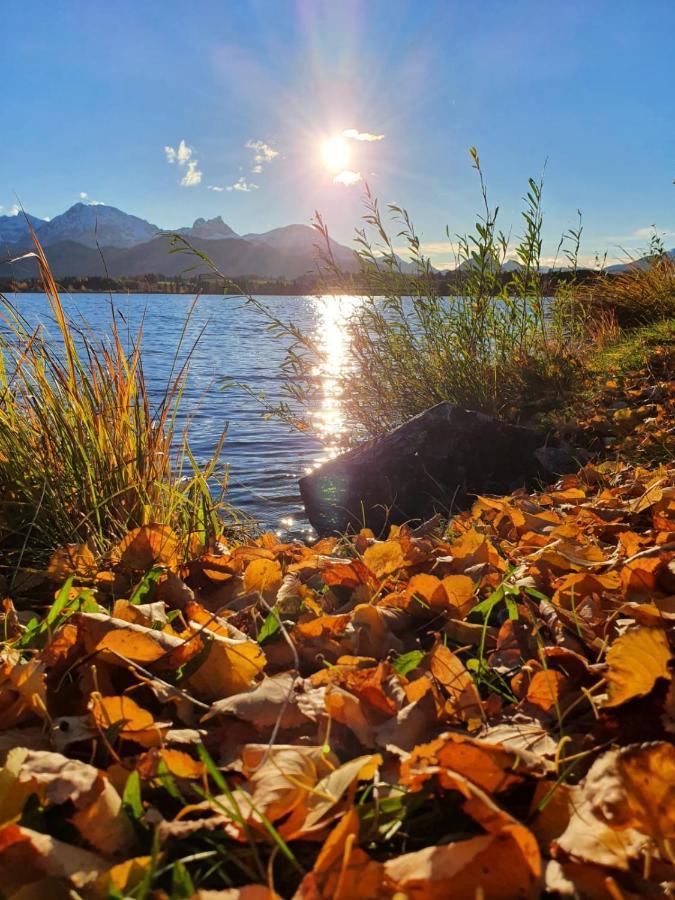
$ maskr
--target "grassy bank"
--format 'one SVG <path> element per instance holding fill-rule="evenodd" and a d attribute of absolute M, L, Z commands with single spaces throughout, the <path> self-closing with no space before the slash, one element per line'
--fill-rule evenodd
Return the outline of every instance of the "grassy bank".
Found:
<path fill-rule="evenodd" d="M 11 576 L 17 568 L 44 564 L 55 546 L 73 543 L 87 546 L 89 554 L 102 553 L 131 530 L 157 521 L 176 530 L 185 551 L 191 541 L 205 544 L 219 528 L 216 515 L 223 496 L 213 496 L 208 482 L 222 476 L 219 466 L 224 432 L 207 466 L 198 467 L 190 451 L 187 433 L 179 434 L 176 424 L 192 349 L 183 345 L 185 331 L 178 337 L 171 374 L 155 405 L 150 404 L 141 357 L 142 330 L 131 335 L 123 318 L 111 302 L 108 338 L 96 338 L 85 321 L 75 321 L 65 314 L 56 284 L 36 239 L 36 254 L 53 319 L 51 335 L 46 336 L 44 325 L 32 328 L 8 300 L 2 298 L 0 349 L 0 543 L 3 571 Z"/>

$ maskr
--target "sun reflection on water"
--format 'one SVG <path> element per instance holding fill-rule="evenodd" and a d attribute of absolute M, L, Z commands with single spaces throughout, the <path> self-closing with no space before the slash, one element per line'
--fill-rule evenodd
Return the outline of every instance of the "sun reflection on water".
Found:
<path fill-rule="evenodd" d="M 313 458 L 312 464 L 305 468 L 305 474 L 309 474 L 342 452 L 349 426 L 345 413 L 342 394 L 341 377 L 347 370 L 350 364 L 350 338 L 348 324 L 351 317 L 363 301 L 361 297 L 352 295 L 325 295 L 312 298 L 313 314 L 313 337 L 321 353 L 322 359 L 313 372 L 318 388 L 315 405 L 310 414 L 312 429 L 315 435 L 320 438 L 322 445 Z M 305 540 L 316 540 L 316 534 L 310 525 L 303 523 L 301 514 L 298 520 L 288 516 L 280 519 L 277 536 L 284 536 L 301 534 Z"/>
<path fill-rule="evenodd" d="M 324 445 L 311 470 L 338 455 L 342 448 L 345 436 L 349 427 L 345 417 L 340 378 L 349 365 L 349 320 L 362 301 L 359 296 L 345 295 L 338 296 L 326 295 L 314 299 L 316 318 L 316 338 L 324 357 L 314 373 L 320 382 L 320 395 L 317 407 L 312 414 L 313 426 Z"/>

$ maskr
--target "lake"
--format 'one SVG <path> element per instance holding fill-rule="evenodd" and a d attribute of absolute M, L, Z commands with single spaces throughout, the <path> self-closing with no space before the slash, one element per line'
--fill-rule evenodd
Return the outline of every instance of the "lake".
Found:
<path fill-rule="evenodd" d="M 189 424 L 191 448 L 199 462 L 209 458 L 226 422 L 229 427 L 221 461 L 229 465 L 228 500 L 266 528 L 288 535 L 309 537 L 312 531 L 305 518 L 297 482 L 302 475 L 337 453 L 336 444 L 345 426 L 334 381 L 347 359 L 346 320 L 360 301 L 357 297 L 314 297 L 268 296 L 260 299 L 282 319 L 291 319 L 313 335 L 327 353 L 326 370 L 319 373 L 321 386 L 313 419 L 323 439 L 298 431 L 276 419 L 263 419 L 264 409 L 241 384 L 277 403 L 284 397 L 279 369 L 287 345 L 270 333 L 260 315 L 238 298 L 207 295 L 199 297 L 187 328 L 183 355 L 197 341 L 191 360 L 179 423 L 182 427 Z M 174 294 L 113 294 L 111 300 L 127 321 L 132 335 L 145 318 L 141 357 L 151 400 L 159 398 L 170 375 L 174 353 L 194 297 Z M 104 336 L 110 332 L 110 295 L 90 293 L 62 294 L 65 312 L 76 318 L 83 317 L 97 335 Z M 44 322 L 49 333 L 54 328 L 47 298 L 41 294 L 19 294 L 8 297 L 30 323 Z M 233 385 L 223 390 L 222 379 L 228 379 Z"/>

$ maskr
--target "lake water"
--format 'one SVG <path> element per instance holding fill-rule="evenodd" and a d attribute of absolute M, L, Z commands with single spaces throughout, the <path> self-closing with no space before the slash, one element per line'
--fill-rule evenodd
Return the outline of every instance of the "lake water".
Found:
<path fill-rule="evenodd" d="M 257 394 L 264 393 L 272 403 L 284 398 L 279 368 L 285 352 L 285 343 L 271 334 L 258 314 L 239 299 L 207 294 L 198 298 L 185 338 L 185 351 L 200 337 L 191 360 L 179 425 L 190 424 L 190 444 L 198 461 L 208 460 L 225 424 L 229 424 L 222 460 L 229 465 L 229 501 L 269 529 L 292 535 L 310 534 L 297 485 L 298 478 L 336 453 L 336 443 L 344 426 L 334 380 L 347 359 L 346 320 L 360 300 L 356 298 L 271 296 L 259 298 L 282 319 L 291 319 L 313 335 L 327 352 L 327 365 L 321 373 L 314 421 L 324 440 L 297 431 L 277 419 L 265 420 L 263 407 L 240 384 L 246 384 Z M 127 320 L 132 335 L 145 318 L 142 348 L 144 369 L 151 399 L 159 397 L 168 379 L 179 337 L 194 298 L 190 295 L 115 294 L 111 300 Z M 110 331 L 110 295 L 80 293 L 61 297 L 68 314 L 84 318 L 95 333 L 104 336 Z M 48 302 L 43 294 L 16 294 L 9 298 L 29 321 L 45 323 L 49 331 L 51 318 Z M 225 377 L 235 384 L 223 391 L 221 382 Z"/>

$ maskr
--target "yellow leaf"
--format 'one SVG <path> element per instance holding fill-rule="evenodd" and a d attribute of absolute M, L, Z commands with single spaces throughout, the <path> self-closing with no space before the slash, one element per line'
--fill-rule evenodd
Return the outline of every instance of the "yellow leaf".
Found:
<path fill-rule="evenodd" d="M 265 654 L 257 643 L 248 639 L 234 639 L 212 632 L 208 632 L 211 639 L 205 660 L 189 678 L 190 687 L 205 700 L 214 701 L 249 690 L 253 687 L 256 679 L 262 672 L 266 661 Z"/>
<path fill-rule="evenodd" d="M 606 677 L 608 688 L 608 699 L 604 706 L 614 707 L 634 698 L 648 695 L 659 678 L 671 679 L 671 674 L 668 668 L 672 655 L 665 633 L 662 629 L 645 627 L 630 631 L 615 640 L 607 653 L 608 671 Z"/>
<path fill-rule="evenodd" d="M 441 582 L 445 596 L 440 604 L 436 598 L 432 599 L 431 605 L 433 609 L 449 609 L 460 617 L 466 615 L 474 604 L 473 600 L 475 591 L 475 584 L 469 576 L 459 574 L 447 576 Z"/>
<path fill-rule="evenodd" d="M 281 585 L 282 579 L 282 572 L 278 561 L 261 558 L 252 560 L 247 567 L 244 573 L 244 588 L 246 592 L 275 593 Z"/>
<path fill-rule="evenodd" d="M 124 570 L 146 570 L 154 566 L 176 567 L 178 561 L 177 554 L 178 538 L 170 527 L 158 524 L 149 524 L 133 530 L 123 539 L 116 549 L 113 555 L 119 560 L 119 567 Z"/>
<path fill-rule="evenodd" d="M 106 898 L 110 897 L 113 889 L 122 896 L 132 896 L 133 889 L 139 885 L 145 876 L 152 859 L 149 855 L 129 859 L 117 864 L 101 875 L 91 888 L 95 897 Z"/>
<path fill-rule="evenodd" d="M 92 692 L 89 707 L 95 726 L 102 731 L 107 731 L 113 727 L 120 738 L 133 741 L 147 747 L 155 746 L 161 743 L 163 733 L 168 727 L 155 722 L 151 713 L 141 707 L 131 698 L 127 696 L 103 696 L 97 692 Z"/>
<path fill-rule="evenodd" d="M 363 560 L 365 564 L 376 577 L 382 578 L 396 571 L 406 565 L 402 547 L 400 542 L 395 539 L 383 542 L 376 543 L 366 549 L 363 555 Z"/>

